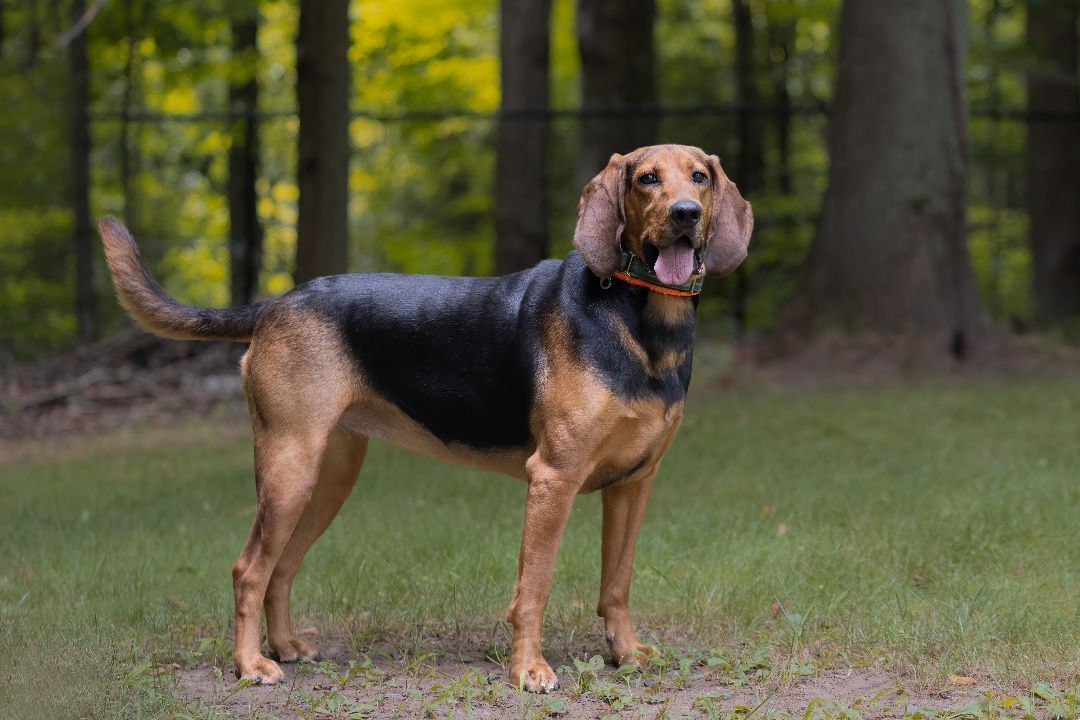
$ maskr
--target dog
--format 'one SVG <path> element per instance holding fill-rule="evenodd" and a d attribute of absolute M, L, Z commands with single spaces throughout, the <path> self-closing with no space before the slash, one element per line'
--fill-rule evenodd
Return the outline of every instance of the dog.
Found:
<path fill-rule="evenodd" d="M 254 433 L 257 507 L 253 528 L 232 573 L 235 604 L 235 670 L 239 677 L 271 685 L 285 676 L 277 663 L 319 659 L 316 645 L 294 633 L 288 611 L 293 580 L 305 554 L 330 523 L 354 486 L 371 436 L 446 461 L 505 473 L 528 482 L 518 573 L 506 618 L 513 626 L 509 681 L 533 692 L 557 690 L 558 679 L 541 652 L 541 629 L 560 541 L 576 494 L 602 492 L 602 564 L 598 610 L 614 664 L 641 664 L 658 650 L 639 641 L 627 607 L 635 546 L 656 471 L 680 424 L 690 380 L 698 293 L 705 275 L 727 275 L 745 259 L 753 226 L 752 210 L 714 156 L 690 146 L 658 145 L 615 156 L 582 191 L 573 241 L 576 252 L 503 277 L 479 278 L 372 273 L 317 277 L 272 300 L 229 309 L 196 308 L 176 301 L 151 279 L 130 233 L 118 219 L 105 217 L 98 224 L 119 301 L 143 328 L 169 338 L 251 341 L 240 365 Z M 261 653 L 261 609 L 265 609 L 269 658 Z"/>

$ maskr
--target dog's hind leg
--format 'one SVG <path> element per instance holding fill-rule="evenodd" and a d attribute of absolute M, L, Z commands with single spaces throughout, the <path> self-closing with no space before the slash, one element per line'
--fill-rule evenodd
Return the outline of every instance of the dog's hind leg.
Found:
<path fill-rule="evenodd" d="M 317 483 L 310 499 L 270 578 L 265 597 L 268 642 L 271 657 L 281 662 L 294 662 L 298 660 L 316 660 L 320 657 L 316 646 L 310 641 L 297 637 L 292 628 L 289 607 L 294 578 L 307 552 L 328 527 L 353 489 L 365 457 L 368 444 L 368 437 L 354 435 L 339 428 L 332 432 L 324 452 Z"/>
<path fill-rule="evenodd" d="M 603 508 L 601 582 L 600 597 L 597 613 L 605 620 L 605 636 L 610 648 L 613 664 L 618 666 L 626 664 L 639 665 L 657 651 L 654 647 L 642 644 L 638 641 L 629 612 L 628 601 L 636 542 L 650 493 L 656 470 L 655 466 L 643 479 L 634 482 L 607 488 L 602 491 Z"/>
<path fill-rule="evenodd" d="M 246 545 L 233 569 L 233 582 L 235 605 L 235 637 L 234 660 L 238 676 L 271 685 L 283 678 L 283 673 L 278 665 L 261 654 L 261 610 L 266 589 L 272 573 L 307 505 L 317 482 L 319 465 L 326 440 L 326 430 L 317 434 L 292 432 L 286 434 L 262 428 L 256 430 L 255 451 L 255 465 L 258 501 L 255 520 Z"/>

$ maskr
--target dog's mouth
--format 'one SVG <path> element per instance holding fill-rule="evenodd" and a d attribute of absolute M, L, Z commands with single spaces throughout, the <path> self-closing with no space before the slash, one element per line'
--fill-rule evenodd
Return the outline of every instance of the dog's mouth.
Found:
<path fill-rule="evenodd" d="M 644 243 L 645 260 L 653 269 L 654 274 L 665 284 L 674 285 L 681 285 L 686 283 L 693 274 L 695 269 L 700 264 L 698 250 L 693 247 L 691 238 L 687 235 L 683 234 L 667 247 L 659 248 L 649 242 Z"/>

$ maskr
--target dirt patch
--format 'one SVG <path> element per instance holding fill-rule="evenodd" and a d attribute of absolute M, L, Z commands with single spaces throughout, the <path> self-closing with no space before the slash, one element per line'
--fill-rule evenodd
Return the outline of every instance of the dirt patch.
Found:
<path fill-rule="evenodd" d="M 320 664 L 287 665 L 285 682 L 273 687 L 245 687 L 237 691 L 232 671 L 207 664 L 176 670 L 177 690 L 195 706 L 240 717 L 309 718 L 473 717 L 482 718 L 569 717 L 595 718 L 722 717 L 752 714 L 762 717 L 803 718 L 808 709 L 835 717 L 841 708 L 854 710 L 867 719 L 910 715 L 917 709 L 936 711 L 954 709 L 985 696 L 979 686 L 932 688 L 913 686 L 910 680 L 879 668 L 838 667 L 799 676 L 775 669 L 786 664 L 757 661 L 756 668 L 710 658 L 681 656 L 676 649 L 665 653 L 665 664 L 626 675 L 584 653 L 547 657 L 559 671 L 562 688 L 552 695 L 531 695 L 509 686 L 504 658 L 488 638 L 470 638 L 469 644 L 447 638 L 425 646 L 424 651 L 402 656 L 385 646 L 374 646 L 365 653 L 350 652 L 345 640 L 328 643 L 324 649 L 327 659 Z"/>

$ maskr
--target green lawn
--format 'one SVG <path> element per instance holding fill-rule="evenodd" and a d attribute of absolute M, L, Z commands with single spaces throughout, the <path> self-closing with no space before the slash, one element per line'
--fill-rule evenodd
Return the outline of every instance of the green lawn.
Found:
<path fill-rule="evenodd" d="M 822 670 L 838 663 L 876 665 L 930 680 L 948 673 L 974 675 L 1012 686 L 1076 683 L 1080 666 L 1080 382 L 981 380 L 853 392 L 744 390 L 695 394 L 679 437 L 664 462 L 640 541 L 632 602 L 647 636 L 680 647 L 768 648 L 774 656 Z M 180 421 L 177 432 L 131 430 L 71 451 L 0 466 L 0 706 L 14 717 L 152 717 L 169 699 L 125 690 L 147 659 L 183 662 L 222 639 L 212 658 L 226 657 L 231 629 L 230 568 L 247 534 L 254 507 L 249 439 L 233 420 Z M 375 442 L 355 493 L 301 570 L 293 598 L 302 622 L 361 644 L 375 639 L 416 646 L 432 631 L 468 634 L 497 624 L 509 598 L 515 569 L 525 487 L 520 481 L 435 463 Z M 547 624 L 548 647 L 602 647 L 601 626 L 594 613 L 599 572 L 599 496 L 585 496 L 577 504 L 561 551 Z"/>

